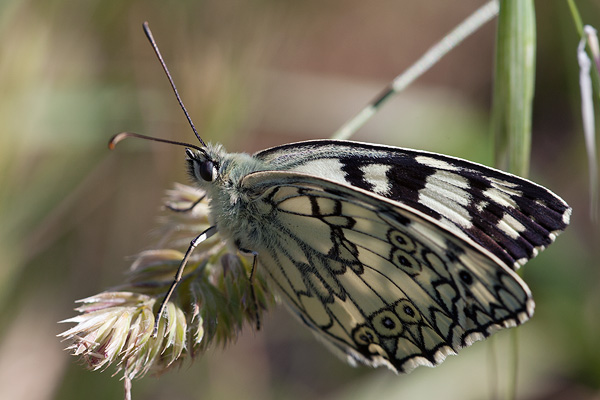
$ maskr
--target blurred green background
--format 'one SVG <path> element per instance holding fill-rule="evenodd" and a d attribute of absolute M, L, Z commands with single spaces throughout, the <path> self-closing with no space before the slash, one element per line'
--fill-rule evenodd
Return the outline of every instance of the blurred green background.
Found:
<path fill-rule="evenodd" d="M 55 322 L 73 316 L 74 300 L 92 295 L 120 282 L 130 262 L 125 258 L 151 246 L 164 190 L 186 180 L 183 149 L 141 141 L 128 141 L 109 153 L 106 142 L 113 134 L 127 130 L 189 143 L 195 140 L 140 26 L 148 19 L 189 111 L 204 140 L 221 142 L 231 151 L 253 151 L 293 141 L 327 137 L 442 36 L 484 2 L 469 0 L 459 2 L 326 0 L 288 1 L 262 0 L 130 1 L 2 0 L 0 12 L 0 399 L 92 399 L 123 398 L 122 382 L 110 372 L 89 372 L 68 355 L 55 335 L 71 326 Z M 600 246 L 598 226 L 589 222 L 586 161 L 580 120 L 576 50 L 578 40 L 565 1 L 538 1 L 538 63 L 533 125 L 532 178 L 564 197 L 575 208 L 572 225 L 556 244 L 522 269 L 537 302 L 536 317 L 518 329 L 518 399 L 589 399 L 600 397 Z M 421 368 L 408 375 L 397 376 L 386 370 L 351 368 L 331 354 L 282 308 L 273 308 L 259 333 L 247 328 L 237 343 L 224 350 L 216 349 L 180 369 L 134 381 L 133 399 L 243 399 L 489 398 L 506 393 L 514 368 L 510 365 L 511 335 L 503 332 L 452 357 L 435 369 Z M 489 113 L 493 71 L 494 26 L 491 22 L 395 99 L 354 137 L 358 140 L 436 151 L 490 164 Z M 600 27 L 600 3 L 593 0 L 578 1 L 584 22 Z"/>

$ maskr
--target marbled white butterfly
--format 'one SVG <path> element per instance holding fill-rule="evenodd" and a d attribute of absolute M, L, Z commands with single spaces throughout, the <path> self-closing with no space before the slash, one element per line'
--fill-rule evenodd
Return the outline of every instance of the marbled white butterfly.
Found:
<path fill-rule="evenodd" d="M 514 271 L 550 244 L 569 223 L 571 209 L 563 200 L 545 188 L 522 178 L 469 161 L 429 152 L 347 141 L 319 140 L 282 145 L 250 155 L 226 152 L 221 145 L 206 145 L 197 134 L 201 146 L 170 142 L 185 146 L 191 178 L 210 200 L 210 219 L 213 226 L 194 239 L 181 265 L 179 273 L 159 312 L 160 317 L 193 248 L 199 243 L 216 233 L 236 249 L 253 255 L 254 268 L 267 276 L 294 313 L 336 352 L 353 364 L 357 362 L 373 366 L 386 366 L 398 372 L 407 372 L 420 365 L 434 366 L 461 348 L 488 336 L 496 330 L 521 324 L 533 314 L 534 304 L 528 287 Z M 172 80 L 146 25 L 146 32 L 173 86 Z M 139 135 L 124 133 L 113 138 L 111 145 L 126 137 Z"/>

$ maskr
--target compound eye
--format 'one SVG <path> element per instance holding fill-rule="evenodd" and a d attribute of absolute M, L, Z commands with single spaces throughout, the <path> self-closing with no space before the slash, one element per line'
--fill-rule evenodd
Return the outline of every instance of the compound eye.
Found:
<path fill-rule="evenodd" d="M 200 163 L 198 167 L 198 171 L 202 179 L 208 182 L 212 182 L 214 180 L 216 173 L 216 169 L 213 162 L 209 160 Z"/>

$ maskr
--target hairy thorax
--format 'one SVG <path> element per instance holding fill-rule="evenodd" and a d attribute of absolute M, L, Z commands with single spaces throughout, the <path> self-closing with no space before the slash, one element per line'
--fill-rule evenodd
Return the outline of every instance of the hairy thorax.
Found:
<path fill-rule="evenodd" d="M 267 169 L 266 165 L 248 154 L 242 153 L 235 153 L 227 154 L 219 148 L 212 156 L 219 161 L 219 176 L 214 182 L 199 182 L 200 186 L 205 189 L 210 200 L 210 210 L 209 217 L 212 224 L 217 226 L 218 233 L 231 244 L 242 250 L 251 250 L 262 241 L 261 229 L 267 217 L 256 204 L 256 194 L 251 192 L 248 188 L 244 186 L 243 178 L 249 174 Z"/>

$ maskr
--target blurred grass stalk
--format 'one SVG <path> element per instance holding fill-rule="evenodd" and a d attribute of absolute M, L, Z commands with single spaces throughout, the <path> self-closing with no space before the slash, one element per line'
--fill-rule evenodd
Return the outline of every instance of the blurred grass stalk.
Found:
<path fill-rule="evenodd" d="M 580 81 L 582 121 L 582 126 L 585 138 L 588 159 L 589 187 L 590 194 L 589 198 L 590 208 L 590 217 L 594 222 L 598 222 L 598 170 L 595 134 L 594 99 L 594 92 L 596 98 L 600 100 L 600 51 L 598 47 L 597 31 L 592 26 L 584 25 L 576 4 L 573 0 L 568 0 L 567 2 L 575 26 L 581 39 L 577 51 L 577 56 L 580 69 Z M 596 68 L 592 68 L 592 58 L 595 62 Z M 589 51 L 591 59 L 588 54 Z"/>
<path fill-rule="evenodd" d="M 482 27 L 486 23 L 498 14 L 498 1 L 491 0 L 479 8 L 447 34 L 442 40 L 438 42 L 429 49 L 409 68 L 394 78 L 390 84 L 364 108 L 356 115 L 342 125 L 331 137 L 332 139 L 343 140 L 347 140 L 363 126 L 367 121 L 371 119 L 382 105 L 395 95 L 402 91 L 442 59 L 447 54 L 471 35 Z"/>
<path fill-rule="evenodd" d="M 589 47 L 599 66 L 600 64 L 600 51 L 598 47 L 597 31 L 592 27 L 587 24 L 584 28 L 584 32 L 577 47 L 577 57 L 580 69 L 579 83 L 580 87 L 581 99 L 582 126 L 585 139 L 588 162 L 589 186 L 590 196 L 589 200 L 590 206 L 590 217 L 592 221 L 597 222 L 598 214 L 598 172 L 596 148 L 595 133 L 595 123 L 592 78 L 592 61 L 586 52 L 586 45 Z"/>
<path fill-rule="evenodd" d="M 571 13 L 572 19 L 579 36 L 583 37 L 586 35 L 584 31 L 584 25 L 576 4 L 574 0 L 567 0 L 567 4 Z M 600 99 L 600 65 L 594 70 L 593 68 L 591 75 L 592 82 L 593 86 L 593 90 L 597 99 Z M 585 47 L 593 53 L 593 51 L 589 43 Z"/>
<path fill-rule="evenodd" d="M 503 169 L 522 176 L 527 176 L 529 169 L 531 142 L 531 129 L 532 107 L 535 77 L 536 37 L 536 30 L 535 13 L 533 0 L 500 0 L 496 45 L 494 88 L 492 112 L 492 131 L 494 139 L 494 155 L 496 167 Z"/>
<path fill-rule="evenodd" d="M 536 33 L 535 10 L 533 0 L 501 0 L 497 26 L 494 85 L 491 123 L 494 151 L 494 162 L 496 167 L 524 177 L 528 176 L 530 159 L 532 110 L 535 81 Z M 512 369 L 507 387 L 507 398 L 516 399 L 518 370 L 518 335 L 515 329 L 512 334 L 512 353 L 511 357 Z"/>

